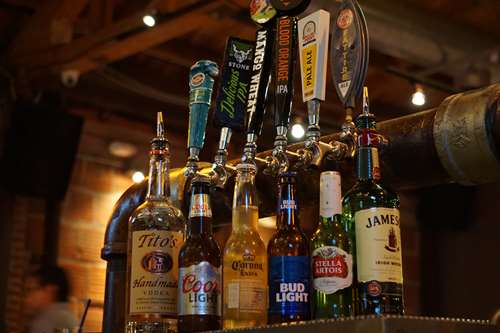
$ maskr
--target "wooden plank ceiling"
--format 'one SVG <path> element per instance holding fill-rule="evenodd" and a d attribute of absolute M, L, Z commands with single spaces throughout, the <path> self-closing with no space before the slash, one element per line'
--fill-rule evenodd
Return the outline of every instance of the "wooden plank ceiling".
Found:
<path fill-rule="evenodd" d="M 189 66 L 198 59 L 209 58 L 221 63 L 226 38 L 230 35 L 253 40 L 256 28 L 248 17 L 248 0 L 0 0 L 0 34 L 8 34 L 9 46 L 5 59 L 20 94 L 28 96 L 45 89 L 60 91 L 71 106 L 111 113 L 136 121 L 152 121 L 155 110 L 165 109 L 173 122 L 174 135 L 185 136 L 187 125 L 187 79 Z M 382 120 L 418 110 L 408 104 L 414 86 L 409 80 L 387 72 L 388 67 L 410 72 L 421 68 L 408 62 L 372 50 L 367 82 L 371 90 L 372 106 Z M 480 0 L 402 0 L 420 9 L 481 31 L 500 36 L 498 20 L 500 13 L 500 1 Z M 325 132 L 331 132 L 338 129 L 343 117 L 340 105 L 329 79 L 327 100 L 322 107 L 322 125 Z M 63 86 L 60 79 L 61 73 L 68 70 L 77 71 L 81 76 L 78 84 L 72 88 Z M 436 105 L 449 93 L 428 88 L 428 107 Z M 155 13 L 159 21 L 153 29 L 145 27 L 141 18 L 148 13 Z M 305 120 L 305 107 L 296 93 L 295 106 L 296 116 Z M 445 85 L 451 83 L 450 78 L 444 74 L 433 77 Z M 272 131 L 269 119 L 266 123 L 266 142 L 271 142 Z M 208 140 L 217 138 L 216 130 L 209 129 Z M 296 89 L 300 92 L 298 83 Z"/>

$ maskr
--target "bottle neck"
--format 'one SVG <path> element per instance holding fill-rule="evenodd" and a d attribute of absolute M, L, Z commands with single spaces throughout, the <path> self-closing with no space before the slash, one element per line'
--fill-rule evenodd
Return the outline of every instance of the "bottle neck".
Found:
<path fill-rule="evenodd" d="M 151 152 L 149 170 L 148 187 L 146 200 L 150 201 L 159 200 L 166 200 L 169 195 L 169 165 L 168 150 L 160 150 Z"/>
<path fill-rule="evenodd" d="M 344 230 L 342 222 L 342 215 L 340 214 L 335 214 L 335 215 L 328 217 L 320 216 L 320 226 L 325 229 L 329 229 L 333 228 L 335 230 Z"/>
<path fill-rule="evenodd" d="M 188 237 L 199 235 L 212 235 L 212 215 L 209 192 L 209 185 L 206 183 L 192 183 L 191 199 L 189 217 L 189 222 L 187 228 Z"/>
<path fill-rule="evenodd" d="M 278 229 L 285 228 L 289 228 L 293 227 L 298 226 L 298 208 L 295 188 L 295 184 L 291 183 L 279 184 L 278 212 L 277 217 L 277 225 Z"/>
<path fill-rule="evenodd" d="M 236 178 L 234 196 L 233 204 L 233 208 L 240 207 L 258 207 L 257 200 L 255 182 L 255 172 L 242 171 L 244 172 L 239 171 Z"/>
<path fill-rule="evenodd" d="M 234 231 L 251 228 L 256 229 L 258 222 L 258 203 L 255 182 L 255 170 L 251 169 L 247 169 L 239 169 L 236 178 L 233 202 L 233 227 Z"/>
<path fill-rule="evenodd" d="M 379 136 L 376 130 L 375 119 L 370 113 L 369 115 L 362 115 L 358 117 L 357 122 L 358 133 L 357 156 L 357 178 L 361 181 L 368 181 L 372 180 L 376 181 L 380 180 L 380 171 L 378 150 Z"/>
<path fill-rule="evenodd" d="M 372 147 L 367 147 L 363 146 L 358 148 L 357 157 L 357 176 L 358 180 L 362 181 L 367 180 L 377 180 L 380 178 L 379 175 L 380 170 L 379 165 L 378 148 Z"/>

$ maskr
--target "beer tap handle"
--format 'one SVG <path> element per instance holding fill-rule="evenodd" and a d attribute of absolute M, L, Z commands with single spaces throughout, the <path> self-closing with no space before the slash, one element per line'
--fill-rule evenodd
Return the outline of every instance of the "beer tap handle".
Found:
<path fill-rule="evenodd" d="M 266 102 L 271 74 L 272 62 L 272 57 L 274 42 L 274 27 L 268 26 L 257 30 L 255 47 L 247 103 L 246 107 L 247 111 L 247 135 L 244 153 L 243 160 L 250 161 L 254 159 L 257 147 L 256 146 L 257 138 L 261 135 L 266 109 Z"/>
<path fill-rule="evenodd" d="M 226 44 L 223 69 L 219 86 L 216 106 L 213 123 L 215 127 L 221 129 L 218 149 L 214 160 L 212 178 L 214 184 L 218 187 L 223 187 L 227 179 L 227 174 L 226 165 L 228 152 L 227 151 L 232 131 L 241 131 L 244 127 L 247 100 L 251 71 L 253 60 L 253 42 L 248 41 L 233 37 L 229 37 Z"/>
<path fill-rule="evenodd" d="M 297 37 L 297 19 L 294 17 L 285 16 L 277 18 L 275 69 L 275 90 L 274 123 L 277 133 L 275 142 L 275 146 L 283 146 L 287 144 L 286 136 L 292 109 L 293 89 L 293 79 L 295 60 L 295 56 Z"/>
<path fill-rule="evenodd" d="M 299 51 L 302 85 L 302 93 L 303 101 L 307 104 L 308 114 L 308 123 L 307 138 L 311 141 L 317 141 L 320 135 L 319 118 L 320 102 L 325 100 L 327 62 L 329 33 L 330 13 L 324 10 L 319 10 L 298 21 L 299 46 Z"/>
<path fill-rule="evenodd" d="M 209 109 L 210 107 L 214 82 L 214 78 L 218 76 L 219 72 L 218 66 L 215 62 L 208 60 L 200 60 L 193 65 L 190 70 L 189 79 L 190 94 L 189 103 L 190 112 L 189 113 L 189 120 L 188 141 L 187 146 L 189 151 L 189 155 L 187 165 L 186 175 L 193 175 L 197 170 L 197 163 L 199 159 L 199 154 L 204 145 L 205 133 Z"/>

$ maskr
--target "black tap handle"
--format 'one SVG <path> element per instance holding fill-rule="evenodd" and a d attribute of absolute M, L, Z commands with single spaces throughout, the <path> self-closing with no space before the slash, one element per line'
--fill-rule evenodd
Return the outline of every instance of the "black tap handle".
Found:
<path fill-rule="evenodd" d="M 272 62 L 272 56 L 275 39 L 274 27 L 270 26 L 257 30 L 251 78 L 247 103 L 247 115 L 248 119 L 247 126 L 247 134 L 255 134 L 260 136 L 262 130 L 264 118 L 266 110 L 266 102 L 271 74 Z"/>
<path fill-rule="evenodd" d="M 288 127 L 292 109 L 293 89 L 293 77 L 296 58 L 297 38 L 297 18 L 285 16 L 277 18 L 276 41 L 275 68 L 275 98 L 274 121 L 275 127 L 281 126 Z"/>
<path fill-rule="evenodd" d="M 233 37 L 229 37 L 226 44 L 223 69 L 219 86 L 215 112 L 213 122 L 214 126 L 218 128 L 229 128 L 238 131 L 244 128 L 247 99 L 253 61 L 253 49 L 254 43 L 252 42 Z"/>

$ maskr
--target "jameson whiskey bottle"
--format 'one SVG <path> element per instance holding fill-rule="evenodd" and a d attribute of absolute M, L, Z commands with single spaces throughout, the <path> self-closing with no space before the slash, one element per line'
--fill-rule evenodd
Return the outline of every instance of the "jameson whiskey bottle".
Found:
<path fill-rule="evenodd" d="M 355 303 L 356 315 L 379 314 L 404 314 L 403 295 L 403 285 L 402 262 L 399 211 L 399 200 L 397 195 L 379 182 L 380 174 L 377 145 L 379 141 L 376 130 L 374 114 L 369 113 L 367 88 L 365 86 L 363 96 L 363 113 L 357 118 L 356 123 L 358 130 L 357 165 L 357 183 L 345 195 L 343 201 L 343 214 L 346 219 L 348 231 L 355 234 L 355 243 L 356 251 L 355 266 L 357 270 L 357 293 Z"/>
<path fill-rule="evenodd" d="M 267 262 L 266 247 L 257 230 L 258 218 L 258 204 L 255 185 L 255 175 L 257 170 L 254 164 L 246 163 L 241 163 L 236 166 L 237 172 L 232 211 L 232 232 L 225 246 L 223 258 L 223 327 L 227 329 L 260 326 L 267 324 Z"/>
<path fill-rule="evenodd" d="M 178 305 L 179 317 L 178 326 L 179 332 L 196 332 L 212 330 L 217 330 L 221 328 L 221 251 L 216 241 L 213 237 L 211 220 L 212 216 L 209 193 L 210 189 L 210 181 L 206 176 L 196 175 L 192 183 L 190 211 L 187 232 L 187 238 L 180 251 L 179 258 L 179 274 Z"/>
<path fill-rule="evenodd" d="M 320 219 L 318 227 L 311 240 L 312 290 L 312 301 L 314 318 L 334 318 L 354 316 L 353 299 L 353 255 L 353 244 L 342 223 L 341 192 L 341 180 L 340 173 L 333 171 L 321 172 L 320 179 Z"/>
<path fill-rule="evenodd" d="M 310 267 L 309 242 L 299 226 L 298 210 L 295 186 L 296 182 L 296 173 L 289 172 L 279 175 L 278 179 L 279 191 L 277 221 L 277 231 L 270 240 L 268 245 L 269 267 L 269 324 L 300 321 L 310 319 Z"/>
<path fill-rule="evenodd" d="M 164 127 L 161 113 L 158 113 L 157 136 L 151 141 L 150 162 L 147 196 L 145 202 L 134 211 L 130 219 L 128 236 L 127 275 L 126 329 L 128 333 L 150 332 L 159 333 L 177 331 L 177 298 L 178 276 L 178 255 L 183 242 L 183 232 L 185 225 L 185 220 L 180 210 L 173 206 L 169 199 L 169 187 L 168 174 L 169 153 L 168 142 L 164 135 Z"/>

